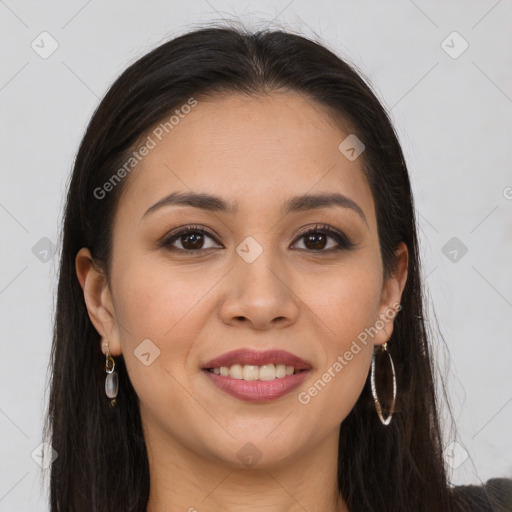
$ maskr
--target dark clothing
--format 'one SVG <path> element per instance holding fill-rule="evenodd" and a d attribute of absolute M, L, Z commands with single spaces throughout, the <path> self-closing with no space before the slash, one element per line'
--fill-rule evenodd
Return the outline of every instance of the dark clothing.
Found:
<path fill-rule="evenodd" d="M 481 486 L 475 485 L 469 485 L 457 486 L 452 489 L 453 494 L 460 507 L 460 512 L 512 512 L 512 479 L 504 478 L 494 478 L 489 480 Z"/>

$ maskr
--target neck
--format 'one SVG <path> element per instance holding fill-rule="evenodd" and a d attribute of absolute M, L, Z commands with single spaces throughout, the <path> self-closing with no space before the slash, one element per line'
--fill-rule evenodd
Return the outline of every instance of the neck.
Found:
<path fill-rule="evenodd" d="M 192 512 L 213 512 L 218 510 L 244 512 L 267 510 L 278 512 L 348 512 L 347 506 L 338 494 L 337 477 L 338 429 L 308 453 L 295 456 L 293 460 L 261 467 L 257 465 L 251 468 L 238 468 L 218 459 L 207 459 L 166 437 L 155 432 L 147 433 L 146 440 L 150 473 L 150 492 L 146 512 L 158 512 L 164 510 L 178 510 Z"/>

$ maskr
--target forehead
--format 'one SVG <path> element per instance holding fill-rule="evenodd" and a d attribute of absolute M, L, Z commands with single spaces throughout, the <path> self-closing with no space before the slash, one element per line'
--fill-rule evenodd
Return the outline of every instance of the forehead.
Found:
<path fill-rule="evenodd" d="M 369 186 L 362 170 L 362 158 L 350 161 L 337 148 L 349 134 L 336 124 L 323 106 L 298 94 L 289 92 L 275 92 L 261 96 L 221 95 L 199 100 L 192 109 L 179 107 L 143 136 L 142 143 L 152 147 L 129 174 L 118 206 L 142 217 L 146 209 L 164 196 L 175 191 L 209 193 L 224 197 L 230 203 L 236 205 L 237 213 L 264 209 L 268 211 L 275 205 L 276 211 L 288 197 L 304 194 L 335 192 L 342 193 L 357 202 L 365 212 L 369 222 L 373 214 L 373 202 Z"/>

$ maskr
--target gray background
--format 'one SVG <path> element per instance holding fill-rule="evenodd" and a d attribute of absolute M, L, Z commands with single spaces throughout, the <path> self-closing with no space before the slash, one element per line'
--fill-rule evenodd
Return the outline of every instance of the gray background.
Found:
<path fill-rule="evenodd" d="M 512 313 L 512 175 L 511 171 L 512 79 L 512 4 L 510 0 L 433 2 L 423 1 L 327 1 L 229 2 L 220 0 L 179 2 L 97 1 L 36 2 L 0 0 L 1 68 L 0 84 L 2 173 L 0 195 L 1 259 L 0 272 L 1 341 L 0 376 L 0 511 L 47 511 L 38 458 L 46 396 L 46 370 L 49 356 L 58 258 L 51 253 L 57 245 L 67 179 L 85 126 L 108 86 L 131 62 L 163 41 L 209 21 L 238 18 L 251 27 L 281 27 L 316 38 L 357 66 L 366 75 L 391 114 L 406 155 L 416 197 L 425 280 L 429 288 L 431 326 L 435 330 L 435 310 L 449 354 L 439 336 L 434 338 L 441 373 L 445 375 L 457 429 L 446 424 L 445 454 L 453 483 L 478 483 L 494 476 L 512 476 Z M 46 30 L 59 47 L 47 57 L 53 40 L 40 34 Z"/>

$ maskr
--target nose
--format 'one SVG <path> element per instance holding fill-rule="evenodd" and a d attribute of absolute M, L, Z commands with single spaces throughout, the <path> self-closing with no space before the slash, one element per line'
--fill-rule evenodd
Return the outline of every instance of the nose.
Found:
<path fill-rule="evenodd" d="M 256 330 L 267 330 L 273 328 L 284 328 L 294 324 L 298 317 L 300 300 L 293 290 L 293 279 L 288 271 L 271 256 L 270 251 L 264 251 L 252 264 L 245 261 L 236 254 L 234 260 L 234 268 L 228 275 L 227 292 L 221 306 L 220 314 L 223 322 L 229 325 L 247 325 Z"/>

